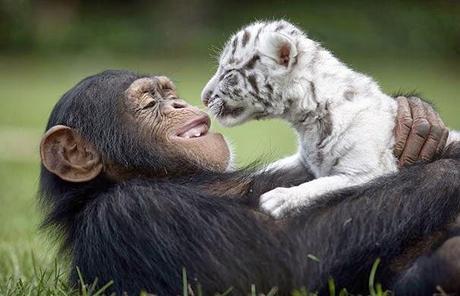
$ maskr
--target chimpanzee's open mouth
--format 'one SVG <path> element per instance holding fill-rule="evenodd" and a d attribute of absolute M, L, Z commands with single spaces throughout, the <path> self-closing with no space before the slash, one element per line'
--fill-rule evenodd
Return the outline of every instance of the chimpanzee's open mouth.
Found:
<path fill-rule="evenodd" d="M 210 121 L 209 116 L 205 115 L 207 116 L 201 116 L 198 118 L 191 121 L 186 124 L 177 132 L 177 136 L 183 138 L 196 138 L 201 137 L 207 134 L 209 130 L 210 126 Z"/>

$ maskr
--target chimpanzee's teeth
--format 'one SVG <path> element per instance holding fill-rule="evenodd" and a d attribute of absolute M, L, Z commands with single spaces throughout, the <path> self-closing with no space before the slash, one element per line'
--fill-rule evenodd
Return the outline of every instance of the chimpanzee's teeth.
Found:
<path fill-rule="evenodd" d="M 200 124 L 198 125 L 193 127 L 183 133 L 178 136 L 180 137 L 187 138 L 187 139 L 191 138 L 195 138 L 200 137 L 206 134 L 208 129 L 208 126 L 205 124 Z"/>

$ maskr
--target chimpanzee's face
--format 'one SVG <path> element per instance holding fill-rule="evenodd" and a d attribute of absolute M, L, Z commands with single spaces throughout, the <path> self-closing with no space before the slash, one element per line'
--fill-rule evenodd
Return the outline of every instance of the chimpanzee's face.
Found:
<path fill-rule="evenodd" d="M 135 80 L 125 92 L 125 105 L 128 117 L 132 118 L 128 122 L 134 122 L 141 136 L 145 139 L 147 145 L 153 145 L 161 148 L 163 156 L 169 158 L 173 161 L 185 158 L 193 163 L 208 169 L 223 171 L 229 166 L 230 156 L 228 145 L 221 134 L 210 132 L 210 119 L 206 113 L 178 98 L 174 84 L 167 78 L 162 76 L 146 77 Z"/>

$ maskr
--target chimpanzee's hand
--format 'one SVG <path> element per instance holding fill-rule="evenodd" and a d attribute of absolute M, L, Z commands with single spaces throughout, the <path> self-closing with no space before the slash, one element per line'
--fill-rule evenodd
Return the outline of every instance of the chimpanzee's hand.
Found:
<path fill-rule="evenodd" d="M 395 129 L 396 143 L 394 149 L 394 154 L 399 160 L 400 166 L 413 163 L 418 160 L 423 160 L 428 161 L 443 150 L 446 143 L 449 132 L 442 121 L 439 116 L 429 104 L 416 97 L 412 97 L 408 98 L 401 96 L 396 99 L 398 103 L 397 123 Z"/>

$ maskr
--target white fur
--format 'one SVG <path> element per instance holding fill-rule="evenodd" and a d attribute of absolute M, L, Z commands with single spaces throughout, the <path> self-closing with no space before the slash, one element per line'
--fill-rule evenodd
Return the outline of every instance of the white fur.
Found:
<path fill-rule="evenodd" d="M 378 176 L 398 170 L 396 160 L 393 155 L 393 149 L 394 142 L 393 131 L 397 106 L 395 101 L 381 92 L 377 84 L 369 78 L 354 72 L 339 62 L 329 52 L 321 52 L 316 66 L 297 76 L 298 87 L 291 87 L 286 93 L 287 97 L 300 99 L 299 108 L 288 110 L 283 117 L 294 125 L 298 135 L 300 147 L 296 156 L 288 158 L 293 162 L 291 166 L 296 164 L 308 166 L 318 179 L 290 188 L 278 188 L 262 195 L 261 200 L 261 207 L 276 217 L 283 215 L 287 210 L 306 205 L 315 198 L 328 192 L 364 183 Z M 306 81 L 312 81 L 316 87 L 316 103 L 328 106 L 332 124 L 332 132 L 325 141 L 327 141 L 322 150 L 323 159 L 319 162 L 317 158 L 319 141 L 319 124 L 317 118 L 305 124 L 299 124 L 295 122 L 299 112 L 321 112 L 311 99 L 311 90 L 302 83 L 302 75 Z M 348 101 L 343 98 L 344 94 L 348 89 L 356 93 L 352 101 Z M 330 175 L 334 168 L 334 176 Z"/>
<path fill-rule="evenodd" d="M 376 82 L 369 77 L 352 70 L 290 23 L 282 21 L 268 23 L 254 23 L 234 35 L 227 44 L 220 58 L 219 69 L 203 90 L 202 97 L 212 97 L 211 112 L 218 113 L 213 109 L 224 105 L 233 108 L 239 107 L 245 109 L 241 114 L 217 117 L 224 125 L 231 126 L 242 123 L 253 118 L 259 118 L 256 114 L 264 113 L 264 118 L 279 117 L 291 123 L 298 135 L 299 148 L 297 154 L 276 162 L 269 166 L 268 170 L 287 169 L 306 165 L 318 179 L 290 188 L 277 188 L 262 195 L 260 200 L 262 208 L 276 217 L 281 216 L 290 210 L 307 205 L 317 197 L 326 193 L 348 187 L 362 184 L 379 176 L 397 171 L 397 160 L 393 155 L 394 137 L 393 133 L 397 108 L 395 100 L 383 93 Z M 280 65 L 279 57 L 280 48 L 290 48 L 288 66 Z M 255 67 L 249 69 L 245 66 L 253 56 L 261 56 Z M 225 76 L 234 75 L 240 79 L 236 85 L 231 85 Z M 246 46 L 239 45 L 243 37 L 248 31 L 251 37 Z M 258 85 L 256 89 L 243 78 L 253 76 Z M 239 90 L 238 96 L 232 95 L 235 88 Z M 273 92 L 266 88 L 265 84 L 270 84 Z M 460 139 L 460 133 L 450 137 Z"/>

